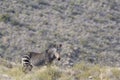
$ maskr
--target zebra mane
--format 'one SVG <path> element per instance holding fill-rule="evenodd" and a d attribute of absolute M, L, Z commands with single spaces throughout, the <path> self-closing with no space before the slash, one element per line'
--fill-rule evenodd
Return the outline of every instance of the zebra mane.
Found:
<path fill-rule="evenodd" d="M 49 49 L 57 46 L 56 45 L 55 43 L 50 43 L 47 47 L 47 49 Z"/>

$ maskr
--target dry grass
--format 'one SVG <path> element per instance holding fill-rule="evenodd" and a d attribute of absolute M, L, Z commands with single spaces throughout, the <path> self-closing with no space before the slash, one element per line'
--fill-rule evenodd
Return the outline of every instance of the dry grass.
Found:
<path fill-rule="evenodd" d="M 120 79 L 119 74 L 120 76 L 120 70 L 119 68 L 103 67 L 102 67 L 98 65 L 86 64 L 83 62 L 82 62 L 79 64 L 74 65 L 72 68 L 65 69 L 67 70 L 63 69 L 60 69 L 60 67 L 54 66 L 53 65 L 51 66 L 46 67 L 46 66 L 40 68 L 36 68 L 34 67 L 32 71 L 27 73 L 26 74 L 22 72 L 21 67 L 21 65 L 14 66 L 13 68 L 8 68 L 3 65 L 0 66 L 0 76 L 2 75 L 6 75 L 12 79 L 15 80 L 57 80 L 55 79 L 60 80 L 72 80 L 76 79 L 81 80 L 86 80 L 90 79 L 97 80 L 118 80 Z M 5 62 L 4 64 L 6 64 Z"/>

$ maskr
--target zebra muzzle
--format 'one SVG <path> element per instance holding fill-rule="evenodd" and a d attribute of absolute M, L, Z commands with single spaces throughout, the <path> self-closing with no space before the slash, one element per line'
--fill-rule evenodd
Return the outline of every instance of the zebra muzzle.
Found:
<path fill-rule="evenodd" d="M 62 59 L 59 57 L 58 60 L 59 61 Z"/>

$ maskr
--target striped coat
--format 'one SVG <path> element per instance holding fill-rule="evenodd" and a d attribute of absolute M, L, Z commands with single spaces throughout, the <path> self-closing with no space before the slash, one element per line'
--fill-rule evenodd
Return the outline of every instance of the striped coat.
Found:
<path fill-rule="evenodd" d="M 60 54 L 62 45 L 58 45 L 60 46 L 56 45 L 54 46 L 47 47 L 49 48 L 47 49 L 43 52 L 40 53 L 36 52 L 28 52 L 28 54 L 25 54 L 22 58 L 22 62 L 23 70 L 24 72 L 31 71 L 33 66 L 39 66 L 44 65 L 51 64 L 55 59 L 60 60 Z"/>

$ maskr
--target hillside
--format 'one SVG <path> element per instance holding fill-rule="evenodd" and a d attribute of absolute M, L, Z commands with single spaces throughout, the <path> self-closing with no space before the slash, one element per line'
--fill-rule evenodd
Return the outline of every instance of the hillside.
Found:
<path fill-rule="evenodd" d="M 20 58 L 21 56 L 29 51 L 33 51 L 38 52 L 44 51 L 47 45 L 52 42 L 61 43 L 63 44 L 63 50 L 61 56 L 62 56 L 62 60 L 56 64 L 62 67 L 74 66 L 74 64 L 79 63 L 83 61 L 88 63 L 97 64 L 108 66 L 120 66 L 120 1 L 118 0 L 0 0 L 0 55 L 1 57 L 14 62 L 20 62 Z"/>
<path fill-rule="evenodd" d="M 120 0 L 0 0 L 0 80 L 22 80 L 36 80 L 120 80 L 120 23 Z M 20 59 L 21 61 L 21 56 L 29 51 L 41 52 L 45 50 L 49 43 L 63 43 L 63 49 L 61 55 L 61 62 L 55 61 L 50 67 L 46 67 L 34 68 L 29 74 L 24 74 L 21 70 Z"/>

